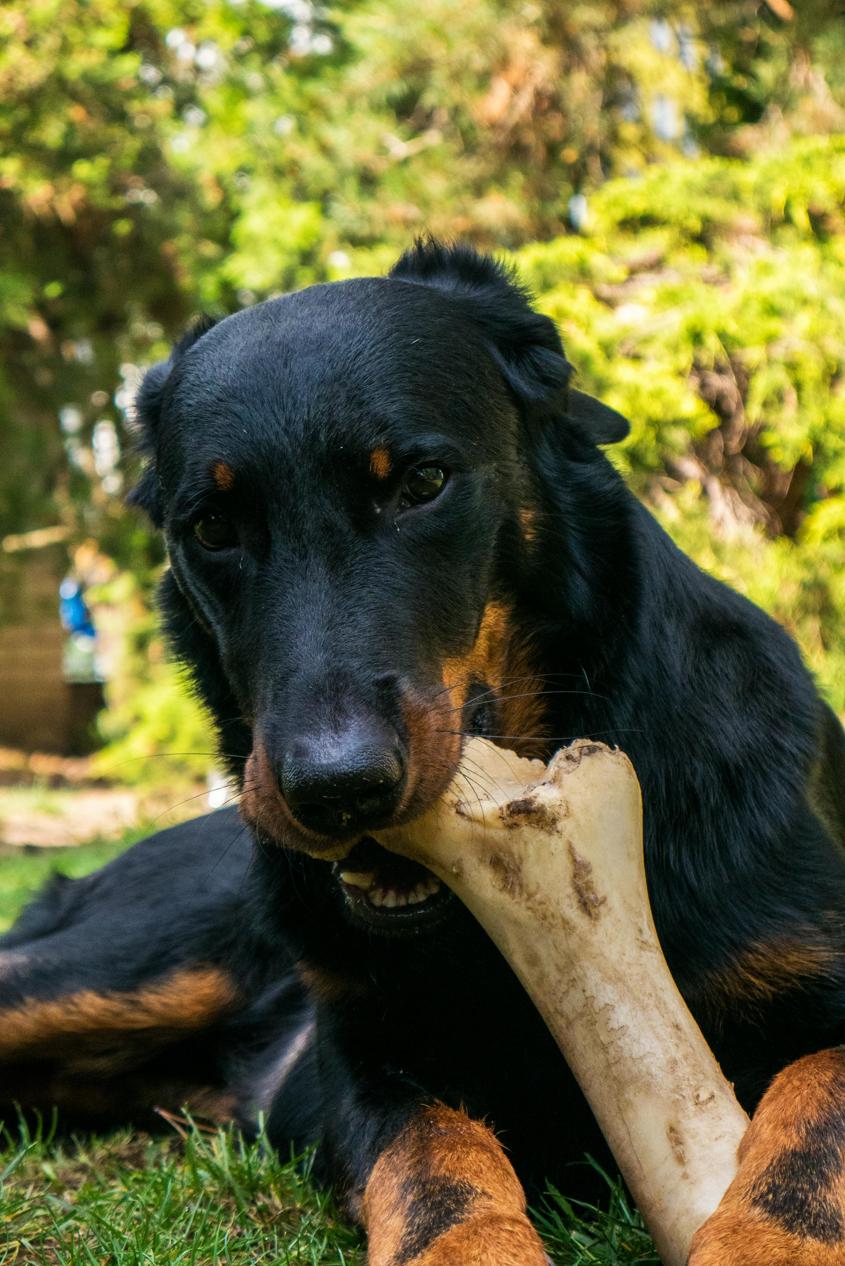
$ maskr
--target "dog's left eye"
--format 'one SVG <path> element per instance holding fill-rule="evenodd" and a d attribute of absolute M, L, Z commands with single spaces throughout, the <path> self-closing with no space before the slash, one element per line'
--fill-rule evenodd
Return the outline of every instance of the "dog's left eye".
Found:
<path fill-rule="evenodd" d="M 239 537 L 236 525 L 233 520 L 224 515 L 214 512 L 207 512 L 195 521 L 193 527 L 194 535 L 205 550 L 216 551 L 235 547 L 239 542 Z"/>
<path fill-rule="evenodd" d="M 447 473 L 443 467 L 435 464 L 425 464 L 413 467 L 407 472 L 402 483 L 401 494 L 402 503 L 409 506 L 422 504 L 432 500 L 439 495 L 447 481 Z"/>

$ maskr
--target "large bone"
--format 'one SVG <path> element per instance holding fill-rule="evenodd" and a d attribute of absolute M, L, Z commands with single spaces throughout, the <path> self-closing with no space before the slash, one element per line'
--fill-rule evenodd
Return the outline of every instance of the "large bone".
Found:
<path fill-rule="evenodd" d="M 585 1095 L 667 1266 L 686 1264 L 693 1234 L 715 1209 L 737 1169 L 737 1148 L 749 1123 L 669 973 L 652 920 L 643 864 L 641 797 L 636 775 L 624 754 L 585 740 L 559 752 L 548 765 L 519 758 L 479 739 L 468 743 L 459 775 L 443 799 L 423 818 L 377 836 L 385 846 L 427 866 L 453 889 L 495 941 L 539 1009 Z"/>

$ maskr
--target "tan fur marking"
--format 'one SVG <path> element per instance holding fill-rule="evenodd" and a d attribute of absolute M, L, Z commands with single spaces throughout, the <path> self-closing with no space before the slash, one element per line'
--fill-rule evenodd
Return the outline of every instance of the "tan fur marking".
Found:
<path fill-rule="evenodd" d="M 352 998 L 356 996 L 363 996 L 366 992 L 364 982 L 356 977 L 322 968 L 317 968 L 301 963 L 298 966 L 298 973 L 311 994 L 320 1001 L 330 1003 Z"/>
<path fill-rule="evenodd" d="M 544 737 L 548 732 L 546 706 L 542 693 L 545 687 L 542 678 L 537 674 L 529 638 L 517 634 L 512 638 L 507 651 L 504 673 L 503 701 L 500 707 L 503 734 L 528 736 L 526 738 L 507 742 L 520 756 L 547 759 L 551 756 L 552 747 Z"/>
<path fill-rule="evenodd" d="M 739 1149 L 739 1171 L 715 1213 L 694 1236 L 688 1266 L 841 1266 L 845 1260 L 845 1240 L 837 1239 L 837 1222 L 845 1226 L 845 1180 L 842 1169 L 845 1158 L 845 1138 L 841 1138 L 845 1083 L 845 1056 L 840 1048 L 802 1058 L 780 1072 L 763 1098 Z M 792 1215 L 806 1221 L 800 1232 L 788 1228 Z"/>
<path fill-rule="evenodd" d="M 432 703 L 412 690 L 407 690 L 402 693 L 401 706 L 403 719 L 409 738 L 409 755 L 406 791 L 398 811 L 407 819 L 427 809 L 445 790 L 455 773 L 461 755 L 460 722 L 451 707 L 450 695 L 444 691 Z"/>
<path fill-rule="evenodd" d="M 228 464 L 221 460 L 218 460 L 213 463 L 212 470 L 212 477 L 216 487 L 222 492 L 227 492 L 233 487 L 235 479 L 234 472 Z"/>
<path fill-rule="evenodd" d="M 442 676 L 452 702 L 454 729 L 459 729 L 460 711 L 466 703 L 472 681 L 483 681 L 503 700 L 499 710 L 501 734 L 511 736 L 529 735 L 523 742 L 510 738 L 502 741 L 504 746 L 511 747 L 523 756 L 545 756 L 549 751 L 543 736 L 546 728 L 542 694 L 543 684 L 533 665 L 529 640 L 514 626 L 512 607 L 499 601 L 491 601 L 485 608 L 474 644 L 465 656 L 447 659 L 443 664 Z"/>
<path fill-rule="evenodd" d="M 497 1139 L 486 1126 L 440 1104 L 422 1110 L 378 1159 L 364 1193 L 361 1211 L 369 1236 L 368 1266 L 454 1266 L 458 1263 L 496 1262 L 496 1266 L 544 1266 L 546 1259 L 538 1236 L 526 1217 L 524 1192 Z M 437 1193 L 442 1191 L 443 1209 L 437 1209 Z M 453 1216 L 448 1216 L 450 1195 L 453 1203 Z M 420 1212 L 430 1225 L 420 1225 Z M 433 1192 L 429 1207 L 424 1197 Z"/>
<path fill-rule="evenodd" d="M 148 1039 L 151 1031 L 171 1036 L 200 1029 L 235 1004 L 237 994 L 233 982 L 219 969 L 207 967 L 180 970 L 134 992 L 99 993 L 93 990 L 84 990 L 53 1000 L 30 999 L 15 1007 L 0 1010 L 0 1059 L 16 1058 L 25 1053 L 51 1053 L 55 1044 L 93 1047 L 113 1043 L 115 1034 L 140 1033 Z"/>
<path fill-rule="evenodd" d="M 485 607 L 474 643 L 466 655 L 445 660 L 443 664 L 443 680 L 456 709 L 463 707 L 466 701 L 469 687 L 473 680 L 484 680 L 495 690 L 500 689 L 503 677 L 504 662 L 510 635 L 509 622 L 513 611 L 505 604 L 498 601 L 491 601 Z"/>
<path fill-rule="evenodd" d="M 389 451 L 384 447 L 377 447 L 371 451 L 369 459 L 369 465 L 371 473 L 379 480 L 385 480 L 390 476 L 392 469 L 392 461 Z"/>
<path fill-rule="evenodd" d="M 726 997 L 733 1002 L 760 1003 L 770 1001 L 785 990 L 801 986 L 801 981 L 815 981 L 831 972 L 841 960 L 841 954 L 831 945 L 820 941 L 817 930 L 809 929 L 805 938 L 796 937 L 784 938 L 750 946 L 737 955 L 734 961 L 720 967 L 709 975 L 706 984 L 706 994 L 717 1001 Z"/>
<path fill-rule="evenodd" d="M 519 512 L 519 520 L 522 538 L 524 543 L 529 547 L 533 545 L 537 538 L 537 511 L 531 507 L 523 507 Z"/>

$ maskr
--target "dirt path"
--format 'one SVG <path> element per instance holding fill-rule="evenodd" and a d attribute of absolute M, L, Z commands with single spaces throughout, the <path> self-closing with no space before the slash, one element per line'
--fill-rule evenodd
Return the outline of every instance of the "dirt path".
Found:
<path fill-rule="evenodd" d="M 0 747 L 0 846 L 65 847 L 98 839 L 117 838 L 136 826 L 159 830 L 205 811 L 209 808 L 206 788 L 200 784 L 170 788 L 143 789 L 111 784 L 92 778 L 88 760 L 40 754 L 28 754 Z"/>

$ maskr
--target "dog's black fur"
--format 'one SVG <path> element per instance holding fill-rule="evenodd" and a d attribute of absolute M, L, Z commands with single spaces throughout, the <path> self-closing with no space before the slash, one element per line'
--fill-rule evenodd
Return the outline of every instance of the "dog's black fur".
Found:
<path fill-rule="evenodd" d="M 230 768 L 246 782 L 247 829 L 230 809 L 159 834 L 87 879 L 53 883 L 2 942 L 4 1015 L 87 991 L 132 994 L 176 969 L 213 966 L 237 993 L 195 1031 L 113 1032 L 94 1049 L 90 1035 L 28 1040 L 9 1053 L 0 1098 L 49 1101 L 107 1120 L 201 1088 L 225 1097 L 245 1126 L 267 1112 L 271 1140 L 284 1150 L 317 1141 L 321 1172 L 356 1204 L 374 1161 L 419 1105 L 436 1098 L 493 1122 L 524 1180 L 552 1177 L 570 1191 L 577 1176 L 561 1167 L 599 1144 L 592 1121 L 541 1021 L 497 952 L 460 904 L 441 895 L 407 919 L 365 908 L 326 858 L 377 826 L 419 813 L 443 790 L 459 760 L 461 733 L 489 733 L 504 745 L 547 753 L 573 737 L 591 736 L 627 751 L 643 785 L 649 882 L 657 927 L 673 975 L 749 1109 L 776 1071 L 799 1056 L 845 1040 L 845 739 L 786 634 L 757 608 L 697 569 L 629 492 L 599 447 L 624 435 L 623 419 L 575 392 L 556 330 L 498 265 L 469 251 L 426 244 L 406 254 L 389 277 L 314 287 L 194 329 L 146 379 L 137 402 L 149 464 L 135 497 L 166 535 L 171 565 L 160 594 L 171 640 L 215 718 Z M 381 773 L 371 798 L 343 787 L 363 762 Z M 480 626 L 496 613 L 499 650 L 477 651 Z"/>

